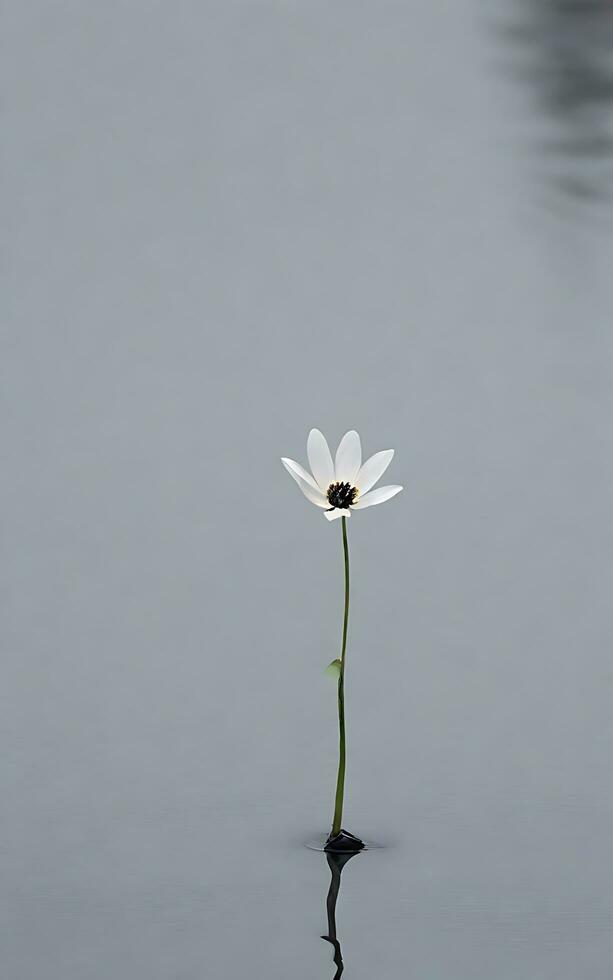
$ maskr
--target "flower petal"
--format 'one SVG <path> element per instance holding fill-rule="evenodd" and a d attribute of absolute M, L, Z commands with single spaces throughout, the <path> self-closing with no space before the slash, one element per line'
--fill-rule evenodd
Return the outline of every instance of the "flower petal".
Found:
<path fill-rule="evenodd" d="M 288 458 L 282 458 L 282 462 L 288 471 L 300 477 L 316 491 L 319 493 L 321 492 L 320 488 L 310 473 L 298 463 Z"/>
<path fill-rule="evenodd" d="M 362 495 L 365 494 L 378 481 L 385 471 L 393 458 L 394 450 L 386 450 L 377 453 L 370 457 L 362 466 L 357 474 L 355 484 Z"/>
<path fill-rule="evenodd" d="M 305 496 L 310 502 L 323 509 L 329 506 L 328 500 L 319 489 L 315 489 L 307 482 L 303 479 L 304 478 L 287 463 L 292 464 L 294 461 L 282 458 L 282 462 L 285 467 L 292 477 L 297 483 Z M 294 463 L 294 466 L 298 465 Z"/>
<path fill-rule="evenodd" d="M 314 478 L 321 489 L 325 494 L 330 484 L 334 482 L 334 467 L 329 447 L 325 438 L 321 432 L 317 429 L 312 429 L 309 433 L 307 444 L 307 453 L 309 462 Z"/>
<path fill-rule="evenodd" d="M 398 485 L 391 485 L 375 489 L 368 493 L 364 496 L 359 498 L 357 502 L 352 505 L 352 509 L 363 509 L 386 501 L 394 496 L 404 488 Z"/>
<path fill-rule="evenodd" d="M 337 449 L 335 463 L 335 473 L 336 481 L 341 482 L 347 482 L 354 486 L 355 478 L 361 466 L 361 447 L 360 438 L 358 434 L 355 430 L 351 430 L 344 435 Z"/>
<path fill-rule="evenodd" d="M 335 508 L 332 510 L 328 510 L 324 511 L 324 515 L 328 521 L 332 521 L 339 518 L 351 516 L 351 511 L 345 508 Z"/>

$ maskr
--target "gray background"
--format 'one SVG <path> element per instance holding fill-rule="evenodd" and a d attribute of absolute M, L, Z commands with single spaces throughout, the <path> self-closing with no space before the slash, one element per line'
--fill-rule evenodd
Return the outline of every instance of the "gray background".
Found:
<path fill-rule="evenodd" d="M 346 825 L 389 846 L 356 858 L 345 871 L 337 915 L 348 979 L 609 980 L 613 963 L 613 672 L 611 644 L 611 429 L 613 354 L 607 85 L 598 85 L 611 27 L 610 6 L 512 2 L 144 2 L 9 2 L 4 2 L 1 72 L 3 92 L 2 570 L 2 975 L 9 980 L 332 978 L 331 947 L 320 940 L 329 875 L 324 859 L 300 843 L 329 826 L 335 770 L 335 693 L 322 668 L 338 654 L 342 595 L 341 527 L 327 524 L 281 469 L 280 455 L 304 460 L 307 429 L 319 425 L 334 444 L 348 427 L 361 431 L 365 453 L 395 447 L 388 481 L 406 485 L 399 498 L 350 520 L 353 596 L 347 680 L 349 743 Z"/>

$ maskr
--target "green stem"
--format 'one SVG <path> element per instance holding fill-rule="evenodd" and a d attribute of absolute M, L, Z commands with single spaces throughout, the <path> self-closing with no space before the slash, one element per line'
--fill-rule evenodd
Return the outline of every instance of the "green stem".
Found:
<path fill-rule="evenodd" d="M 336 789 L 334 815 L 331 836 L 338 834 L 341 828 L 343 807 L 346 759 L 344 689 L 345 661 L 349 608 L 349 558 L 346 523 L 346 517 L 342 517 L 342 532 L 344 555 L 344 561 L 345 597 L 341 655 L 340 659 L 341 663 L 338 682 L 339 749 L 339 762 Z"/>

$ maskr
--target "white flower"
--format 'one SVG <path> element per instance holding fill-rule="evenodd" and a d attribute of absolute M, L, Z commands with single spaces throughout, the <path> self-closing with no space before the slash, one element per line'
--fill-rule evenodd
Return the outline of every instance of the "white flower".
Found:
<path fill-rule="evenodd" d="M 289 458 L 282 458 L 282 463 L 301 489 L 307 499 L 324 510 L 324 516 L 330 521 L 340 517 L 350 517 L 352 510 L 360 510 L 390 499 L 402 490 L 402 486 L 392 485 L 370 490 L 383 474 L 393 458 L 394 450 L 386 450 L 376 453 L 362 464 L 360 437 L 355 430 L 348 431 L 342 438 L 333 461 L 326 439 L 318 429 L 311 429 L 307 442 L 307 455 L 313 476 L 299 464 Z"/>

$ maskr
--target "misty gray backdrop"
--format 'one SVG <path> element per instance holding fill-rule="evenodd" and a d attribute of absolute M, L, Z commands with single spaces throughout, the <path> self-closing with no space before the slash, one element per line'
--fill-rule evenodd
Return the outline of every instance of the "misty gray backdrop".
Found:
<path fill-rule="evenodd" d="M 611 210 L 602 182 L 610 162 L 564 152 L 561 118 L 534 85 L 556 79 L 550 42 L 568 23 L 533 21 L 525 4 L 362 2 L 9 2 L 5 4 L 1 64 L 3 105 L 2 570 L 3 974 L 10 980 L 332 978 L 332 948 L 323 941 L 328 865 L 301 842 L 329 828 L 336 760 L 335 690 L 323 669 L 339 652 L 342 605 L 341 530 L 307 502 L 279 464 L 282 454 L 304 461 L 307 431 L 318 425 L 334 445 L 349 427 L 360 430 L 365 454 L 396 448 L 385 482 L 405 484 L 400 497 L 349 521 L 353 584 L 347 672 L 349 761 L 345 824 L 389 846 L 357 858 L 345 869 L 337 913 L 347 978 L 606 980 L 613 955 L 611 547 Z"/>

